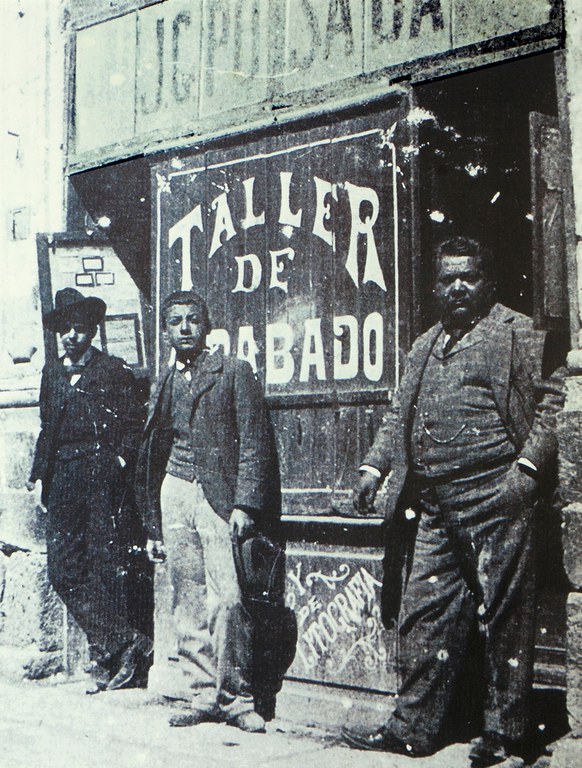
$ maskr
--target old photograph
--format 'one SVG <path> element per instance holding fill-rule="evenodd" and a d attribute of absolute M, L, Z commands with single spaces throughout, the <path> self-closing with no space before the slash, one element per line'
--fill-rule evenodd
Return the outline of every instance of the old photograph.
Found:
<path fill-rule="evenodd" d="M 16 768 L 102 768 L 262 766 L 485 768 L 573 768 L 582 764 L 582 261 L 582 7 L 577 0 L 0 0 L 3 248 L 0 353 L 0 696 L 5 701 L 0 764 Z"/>

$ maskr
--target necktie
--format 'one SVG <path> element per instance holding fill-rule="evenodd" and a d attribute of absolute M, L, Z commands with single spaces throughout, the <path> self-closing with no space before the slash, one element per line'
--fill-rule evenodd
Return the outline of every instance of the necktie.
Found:
<path fill-rule="evenodd" d="M 462 333 L 459 331 L 453 331 L 448 334 L 443 345 L 442 351 L 444 356 L 448 355 L 455 345 L 460 339 L 462 337 Z"/>

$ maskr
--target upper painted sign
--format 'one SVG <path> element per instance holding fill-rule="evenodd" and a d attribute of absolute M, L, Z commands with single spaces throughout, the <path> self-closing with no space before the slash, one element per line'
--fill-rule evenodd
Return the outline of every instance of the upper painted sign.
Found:
<path fill-rule="evenodd" d="M 378 87 L 378 74 L 389 82 L 392 76 L 413 66 L 417 68 L 468 53 L 462 67 L 477 66 L 480 51 L 511 49 L 526 43 L 530 47 L 558 40 L 562 27 L 562 0 L 336 0 L 166 0 L 81 29 L 76 33 L 75 132 L 71 155 L 122 156 L 130 148 L 160 139 L 167 141 L 189 134 L 206 135 L 252 119 L 265 122 L 274 108 L 301 108 L 338 97 L 366 98 L 366 93 Z M 72 20 L 78 28 L 84 17 Z"/>

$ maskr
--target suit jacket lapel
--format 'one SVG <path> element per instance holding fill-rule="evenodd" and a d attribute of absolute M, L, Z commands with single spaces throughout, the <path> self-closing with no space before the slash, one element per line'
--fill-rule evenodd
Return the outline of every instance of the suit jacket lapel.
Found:
<path fill-rule="evenodd" d="M 147 416 L 145 426 L 145 431 L 149 430 L 156 415 L 161 407 L 164 411 L 169 405 L 172 381 L 174 376 L 175 368 L 173 367 L 168 370 L 158 382 L 150 398 Z"/>
<path fill-rule="evenodd" d="M 408 413 L 416 399 L 428 360 L 429 356 L 442 329 L 441 325 L 437 324 L 430 329 L 424 336 L 420 338 L 412 351 L 407 370 L 407 375 L 403 378 L 402 385 L 400 389 L 399 398 L 401 405 L 402 413 Z"/>
<path fill-rule="evenodd" d="M 198 400 L 200 396 L 214 385 L 223 366 L 223 358 L 222 354 L 218 352 L 210 353 L 204 351 L 197 367 L 193 374 L 191 385 L 191 390 L 194 404 Z"/>

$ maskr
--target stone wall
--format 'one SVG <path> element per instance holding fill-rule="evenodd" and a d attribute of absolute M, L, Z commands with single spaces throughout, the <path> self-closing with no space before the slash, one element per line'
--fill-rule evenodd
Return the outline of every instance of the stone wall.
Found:
<path fill-rule="evenodd" d="M 565 409 L 558 417 L 558 433 L 560 456 L 560 482 L 562 497 L 565 505 L 562 511 L 562 534 L 564 565 L 570 588 L 567 605 L 567 636 L 566 640 L 567 706 L 572 736 L 582 737 L 582 351 L 571 352 L 569 357 L 570 377 L 567 381 L 567 399 Z"/>

